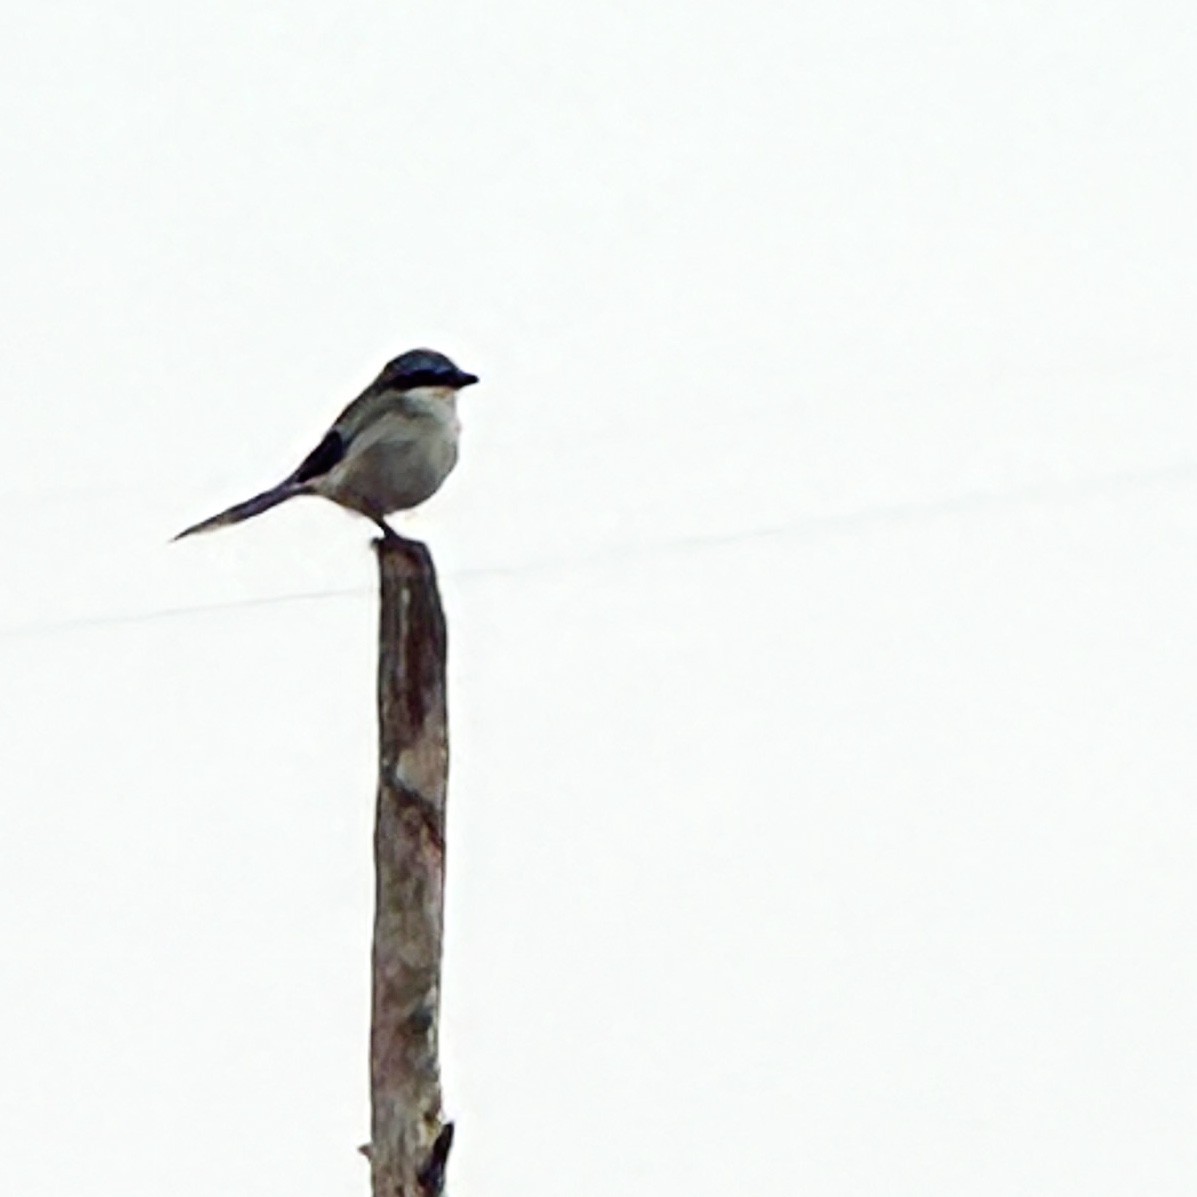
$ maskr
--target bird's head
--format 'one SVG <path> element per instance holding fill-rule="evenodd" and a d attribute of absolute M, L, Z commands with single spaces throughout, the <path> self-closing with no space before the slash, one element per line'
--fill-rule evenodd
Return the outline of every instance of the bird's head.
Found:
<path fill-rule="evenodd" d="M 456 391 L 479 382 L 477 376 L 459 369 L 450 358 L 431 349 L 421 348 L 411 350 L 390 361 L 384 368 L 378 382 L 390 389 L 409 391 L 418 388 L 443 388 Z"/>

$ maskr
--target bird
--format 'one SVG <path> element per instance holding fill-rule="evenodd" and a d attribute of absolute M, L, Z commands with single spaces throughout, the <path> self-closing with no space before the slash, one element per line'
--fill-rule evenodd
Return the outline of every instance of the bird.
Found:
<path fill-rule="evenodd" d="M 300 495 L 319 495 L 374 521 L 388 541 L 400 539 L 384 517 L 416 507 L 437 492 L 457 462 L 460 427 L 455 404 L 459 391 L 480 381 L 476 375 L 463 371 L 447 356 L 429 348 L 410 349 L 387 363 L 374 381 L 344 409 L 320 442 L 290 475 L 269 489 L 183 530 L 173 540 L 239 523 Z"/>

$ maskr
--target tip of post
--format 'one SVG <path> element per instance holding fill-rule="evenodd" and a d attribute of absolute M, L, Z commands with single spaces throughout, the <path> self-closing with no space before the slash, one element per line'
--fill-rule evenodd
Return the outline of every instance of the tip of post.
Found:
<path fill-rule="evenodd" d="M 379 536 L 373 540 L 373 546 L 379 557 L 400 557 L 421 562 L 429 558 L 429 550 L 424 542 L 404 537 L 392 532 L 388 535 Z"/>

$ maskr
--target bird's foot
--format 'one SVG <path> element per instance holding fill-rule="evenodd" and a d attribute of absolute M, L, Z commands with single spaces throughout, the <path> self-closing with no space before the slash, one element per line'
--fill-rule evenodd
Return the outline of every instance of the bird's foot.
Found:
<path fill-rule="evenodd" d="M 418 558 L 427 551 L 422 542 L 400 535 L 383 518 L 374 518 L 373 522 L 379 527 L 382 533 L 382 537 L 374 542 L 377 550 L 381 552 L 391 552 L 398 551 Z"/>
<path fill-rule="evenodd" d="M 381 529 L 383 541 L 391 543 L 402 543 L 404 539 L 382 518 L 376 518 L 372 521 Z"/>

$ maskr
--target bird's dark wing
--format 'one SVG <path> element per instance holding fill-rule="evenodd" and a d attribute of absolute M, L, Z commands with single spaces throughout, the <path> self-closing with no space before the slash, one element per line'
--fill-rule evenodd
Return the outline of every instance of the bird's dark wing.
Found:
<path fill-rule="evenodd" d="M 345 452 L 345 441 L 339 432 L 334 429 L 328 432 L 320 443 L 304 460 L 292 475 L 292 480 L 296 482 L 305 482 L 325 474 L 341 461 Z"/>

